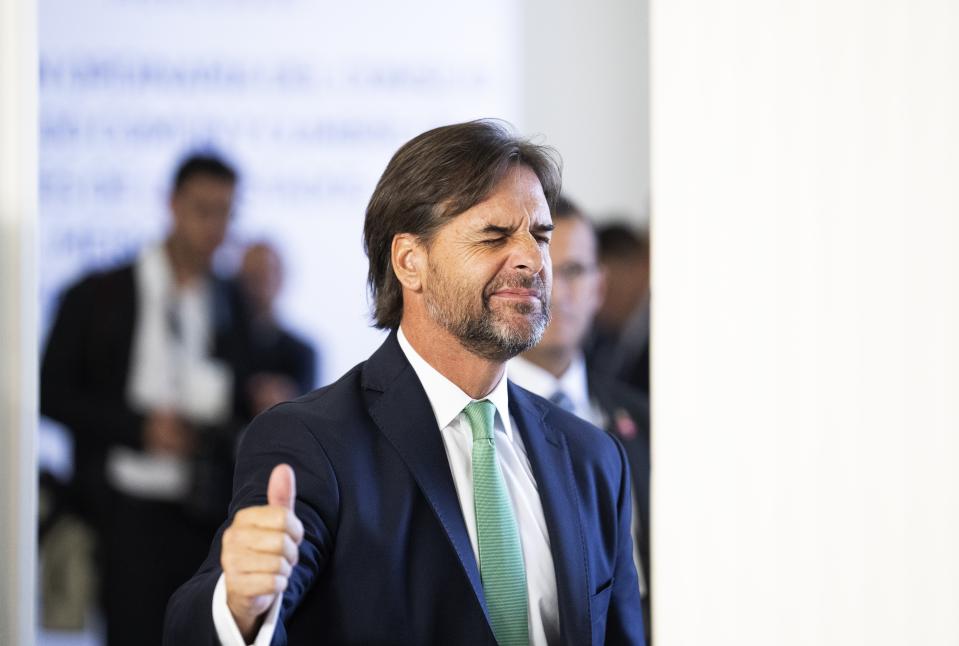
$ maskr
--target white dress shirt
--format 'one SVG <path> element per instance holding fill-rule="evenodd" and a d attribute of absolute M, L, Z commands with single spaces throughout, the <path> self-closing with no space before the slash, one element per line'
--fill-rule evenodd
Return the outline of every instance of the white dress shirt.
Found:
<path fill-rule="evenodd" d="M 507 379 L 505 372 L 503 378 L 486 397 L 496 408 L 494 427 L 497 460 L 511 499 L 520 535 L 526 570 L 530 639 L 531 646 L 546 646 L 560 642 L 557 584 L 547 529 L 538 490 L 521 436 L 515 429 L 515 422 L 508 413 Z M 478 565 L 478 547 L 472 483 L 472 431 L 463 410 L 473 399 L 424 360 L 412 347 L 401 329 L 397 332 L 399 344 L 425 390 L 442 438 L 473 552 Z M 226 605 L 225 583 L 222 574 L 214 592 L 213 613 L 218 636 L 223 646 L 246 646 Z M 280 605 L 279 596 L 271 607 L 253 646 L 267 646 L 272 638 Z"/>
<path fill-rule="evenodd" d="M 214 332 L 211 287 L 208 280 L 199 280 L 187 286 L 177 286 L 167 251 L 161 243 L 145 248 L 139 255 L 134 266 L 137 306 L 126 398 L 132 409 L 145 414 L 155 410 L 173 410 L 190 422 L 201 424 L 218 424 L 229 416 L 234 376 L 226 363 L 212 357 Z M 192 481 L 190 461 L 171 455 L 158 455 L 117 445 L 107 453 L 106 476 L 115 488 L 130 496 L 158 500 L 181 500 L 189 494 Z"/>
<path fill-rule="evenodd" d="M 552 373 L 520 356 L 510 360 L 508 365 L 510 380 L 516 384 L 536 394 L 548 399 L 558 392 L 562 392 L 569 397 L 573 405 L 573 414 L 601 428 L 605 426 L 605 416 L 597 404 L 590 399 L 585 362 L 582 354 L 577 354 L 561 377 L 557 378 Z"/>

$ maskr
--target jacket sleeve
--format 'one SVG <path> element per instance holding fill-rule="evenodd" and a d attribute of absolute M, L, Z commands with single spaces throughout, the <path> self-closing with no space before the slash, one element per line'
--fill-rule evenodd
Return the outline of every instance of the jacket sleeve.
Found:
<path fill-rule="evenodd" d="M 266 493 L 270 474 L 275 466 L 282 463 L 289 464 L 295 472 L 297 491 L 295 513 L 304 526 L 304 539 L 299 548 L 299 562 L 294 568 L 283 596 L 279 622 L 272 643 L 276 646 L 286 645 L 286 633 L 283 623 L 298 607 L 323 569 L 332 550 L 339 510 L 338 486 L 330 461 L 316 438 L 294 412 L 297 404 L 281 404 L 255 419 L 245 432 L 238 453 L 228 521 L 219 530 L 206 560 L 195 575 L 174 594 L 167 608 L 163 643 L 168 646 L 204 646 L 218 643 L 213 619 L 212 602 L 214 589 L 222 570 L 220 566 L 221 535 L 239 509 L 251 506 L 267 504 Z"/>
<path fill-rule="evenodd" d="M 88 279 L 65 291 L 56 318 L 49 334 L 41 364 L 40 379 L 40 406 L 42 414 L 65 425 L 74 433 L 83 432 L 85 441 L 98 444 L 104 447 L 120 444 L 138 448 L 142 447 L 142 433 L 136 431 L 143 428 L 144 417 L 132 410 L 126 403 L 122 392 L 109 397 L 97 389 L 91 388 L 86 370 L 93 331 L 93 317 L 104 313 L 96 311 L 102 306 L 95 297 L 96 285 Z"/>

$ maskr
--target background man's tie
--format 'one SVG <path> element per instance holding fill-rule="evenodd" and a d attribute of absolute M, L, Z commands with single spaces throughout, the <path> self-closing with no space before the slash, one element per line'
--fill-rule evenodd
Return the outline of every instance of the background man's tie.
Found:
<path fill-rule="evenodd" d="M 528 646 L 528 629 L 526 575 L 519 532 L 508 492 L 497 461 L 493 425 L 495 406 L 488 399 L 470 403 L 464 410 L 473 433 L 472 462 L 474 502 L 478 539 L 480 572 L 487 606 L 495 637 L 500 646 Z"/>
<path fill-rule="evenodd" d="M 559 406 L 568 412 L 575 413 L 575 408 L 572 399 L 562 390 L 558 390 L 549 397 L 549 401 Z"/>

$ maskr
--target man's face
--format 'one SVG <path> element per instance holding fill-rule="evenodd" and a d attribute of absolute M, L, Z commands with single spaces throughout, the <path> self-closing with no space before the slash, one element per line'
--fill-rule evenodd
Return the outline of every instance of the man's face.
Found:
<path fill-rule="evenodd" d="M 454 335 L 466 349 L 488 360 L 502 362 L 524 351 L 538 342 L 549 320 L 549 297 L 551 285 L 549 246 L 552 225 L 548 206 L 536 173 L 520 165 L 506 176 L 487 199 L 454 218 L 440 229 L 428 248 L 428 266 L 423 285 L 425 302 L 429 317 Z"/>
<path fill-rule="evenodd" d="M 597 245 L 595 235 L 588 223 L 578 217 L 557 219 L 550 247 L 554 276 L 551 305 L 551 320 L 540 345 L 544 349 L 549 347 L 569 351 L 577 349 L 588 332 L 595 314 L 601 304 L 604 290 L 602 274 L 597 265 Z"/>
<path fill-rule="evenodd" d="M 209 264 L 215 251 L 224 241 L 233 206 L 234 186 L 232 182 L 213 176 L 200 174 L 187 179 L 171 198 L 171 210 L 173 214 L 173 236 L 184 250 L 188 252 L 199 264 Z"/>
<path fill-rule="evenodd" d="M 243 258 L 238 276 L 246 293 L 257 309 L 269 310 L 280 291 L 282 284 L 282 267 L 279 256 L 271 247 L 261 244 L 257 244 L 248 249 Z"/>

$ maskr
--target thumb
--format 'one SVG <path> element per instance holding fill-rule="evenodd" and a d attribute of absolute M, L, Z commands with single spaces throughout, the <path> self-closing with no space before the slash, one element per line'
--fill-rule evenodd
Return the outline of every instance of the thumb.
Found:
<path fill-rule="evenodd" d="M 273 470 L 269 479 L 267 495 L 268 504 L 280 506 L 293 510 L 296 496 L 296 492 L 295 477 L 293 469 L 287 464 L 279 464 Z"/>

